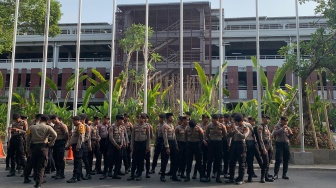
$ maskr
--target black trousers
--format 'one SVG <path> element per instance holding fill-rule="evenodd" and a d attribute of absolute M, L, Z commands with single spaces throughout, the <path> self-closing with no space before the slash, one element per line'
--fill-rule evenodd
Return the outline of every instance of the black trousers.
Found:
<path fill-rule="evenodd" d="M 49 172 L 55 169 L 56 168 L 55 166 L 55 162 L 53 156 L 53 149 L 54 148 L 50 147 L 48 153 L 48 159 L 47 168 L 46 166 L 45 171 Z"/>
<path fill-rule="evenodd" d="M 166 169 L 168 162 L 169 156 L 171 161 L 170 172 L 172 173 L 172 177 L 176 177 L 176 174 L 178 166 L 177 160 L 178 158 L 178 153 L 176 144 L 174 140 L 168 140 L 169 144 L 170 154 L 168 155 L 165 147 L 162 148 L 161 159 L 161 176 L 164 177 L 165 175 Z"/>
<path fill-rule="evenodd" d="M 23 136 L 15 135 L 17 136 L 12 136 L 9 142 L 10 143 L 10 147 L 8 149 L 8 154 L 10 159 L 11 165 L 11 171 L 15 171 L 15 167 L 17 163 L 18 168 L 21 169 L 24 165 L 25 162 L 24 157 L 24 147 Z"/>
<path fill-rule="evenodd" d="M 81 147 L 77 152 L 76 147 L 77 144 L 72 144 L 72 149 L 74 157 L 74 162 L 73 177 L 78 178 L 80 178 L 82 175 L 82 162 L 83 154 L 83 150 Z"/>
<path fill-rule="evenodd" d="M 134 175 L 135 175 L 135 171 L 137 176 L 141 176 L 143 171 L 144 171 L 144 161 L 146 154 L 146 141 L 135 141 L 134 143 L 132 157 L 132 163 L 131 174 Z"/>
<path fill-rule="evenodd" d="M 30 174 L 31 174 L 33 167 L 31 156 L 29 156 L 28 155 L 27 160 L 24 170 L 24 178 L 27 179 L 28 179 Z M 34 172 L 34 176 L 36 175 Z"/>
<path fill-rule="evenodd" d="M 201 143 L 199 142 L 187 142 L 186 145 L 186 172 L 187 176 L 190 176 L 193 160 L 194 156 L 196 161 L 195 166 L 195 170 L 196 168 L 199 172 L 201 176 L 201 178 L 204 177 L 204 169 L 202 168 L 202 164 L 201 159 L 202 161 L 202 156 Z"/>
<path fill-rule="evenodd" d="M 126 144 L 128 145 L 124 148 L 123 149 L 123 155 L 122 159 L 125 169 L 126 172 L 131 166 L 131 159 L 130 161 L 131 156 L 129 155 L 131 155 L 130 148 L 130 144 Z"/>
<path fill-rule="evenodd" d="M 96 161 L 100 161 L 100 163 L 102 163 L 101 160 L 102 162 L 102 158 L 103 156 L 104 160 L 103 162 L 104 166 L 104 170 L 106 165 L 107 168 L 108 166 L 107 153 L 108 149 L 107 144 L 108 146 L 108 140 L 109 142 L 108 138 L 101 138 L 100 143 L 99 141 L 101 155 L 102 157 L 99 158 L 96 156 Z"/>
<path fill-rule="evenodd" d="M 275 143 L 276 147 L 275 161 L 274 172 L 276 174 L 278 174 L 280 167 L 280 165 L 283 161 L 283 175 L 287 175 L 286 174 L 288 170 L 288 164 L 290 157 L 290 144 L 286 142 L 277 142 Z"/>
<path fill-rule="evenodd" d="M 179 147 L 178 156 L 178 170 L 181 174 L 185 174 L 184 173 L 186 169 L 186 142 L 184 142 L 178 141 L 178 149 Z"/>
<path fill-rule="evenodd" d="M 100 171 L 101 171 L 101 152 L 99 143 L 96 139 L 95 141 L 91 141 L 91 145 L 92 149 L 93 150 L 89 151 L 88 155 L 88 159 L 90 170 L 91 172 L 92 170 L 93 160 L 93 156 L 95 156 L 96 157 L 95 170 Z"/>
<path fill-rule="evenodd" d="M 45 168 L 47 166 L 48 158 L 48 148 L 46 144 L 32 144 L 31 146 L 32 156 L 31 158 L 34 170 L 36 172 L 35 177 L 35 179 L 36 185 L 40 186 L 42 184 Z"/>
<path fill-rule="evenodd" d="M 261 175 L 262 177 L 260 178 L 268 178 L 268 174 L 270 162 L 272 158 L 273 154 L 273 149 L 269 141 L 265 140 L 263 141 L 264 143 L 266 151 L 267 149 L 267 153 L 266 155 L 262 152 L 264 151 L 260 151 L 263 163 L 261 169 Z"/>
<path fill-rule="evenodd" d="M 230 154 L 230 150 L 229 141 L 228 143 L 227 139 L 224 139 L 222 140 L 223 144 L 223 161 L 224 165 L 223 172 L 224 174 L 228 174 L 229 162 Z"/>
<path fill-rule="evenodd" d="M 145 158 L 146 173 L 149 173 L 150 169 L 150 161 L 151 155 L 150 151 L 146 153 Z"/>
<path fill-rule="evenodd" d="M 212 165 L 213 164 L 214 171 L 217 173 L 217 177 L 220 177 L 221 167 L 221 163 L 223 152 L 222 140 L 217 141 L 211 140 L 208 143 L 208 150 L 207 169 L 207 177 L 211 177 L 210 176 Z"/>
<path fill-rule="evenodd" d="M 152 170 L 156 170 L 154 169 L 156 168 L 158 159 L 162 151 L 163 147 L 163 138 L 161 137 L 162 138 L 157 138 L 154 149 L 154 154 L 152 164 Z"/>
<path fill-rule="evenodd" d="M 238 161 L 239 165 L 239 168 L 237 181 L 242 181 L 244 177 L 245 170 L 246 152 L 246 146 L 245 142 L 241 141 L 232 141 L 231 146 L 230 160 L 229 167 L 229 171 L 230 179 L 233 180 L 234 178 L 236 162 Z"/>
<path fill-rule="evenodd" d="M 65 164 L 64 157 L 65 151 L 65 147 L 66 141 L 64 140 L 56 140 L 53 149 L 53 157 L 55 162 L 55 166 L 56 168 L 57 174 L 64 175 Z"/>
<path fill-rule="evenodd" d="M 109 161 L 110 166 L 111 170 L 113 165 L 114 167 L 114 175 L 118 175 L 119 171 L 120 173 L 121 167 L 122 157 L 123 153 L 123 149 L 118 149 L 113 145 L 109 151 L 110 154 L 109 154 L 111 157 L 111 161 Z"/>
<path fill-rule="evenodd" d="M 88 157 L 88 145 L 87 143 L 83 143 L 82 146 L 83 155 L 82 160 L 84 164 L 86 172 L 86 174 L 91 174 L 91 170 L 92 166 L 90 168 L 90 165 Z"/>
<path fill-rule="evenodd" d="M 249 176 L 253 176 L 254 174 L 254 169 L 253 165 L 254 157 L 255 157 L 260 167 L 261 168 L 262 168 L 263 162 L 261 156 L 260 157 L 259 147 L 255 141 L 254 140 L 252 141 L 247 140 L 246 142 L 247 152 L 246 158 L 247 166 L 247 173 Z"/>

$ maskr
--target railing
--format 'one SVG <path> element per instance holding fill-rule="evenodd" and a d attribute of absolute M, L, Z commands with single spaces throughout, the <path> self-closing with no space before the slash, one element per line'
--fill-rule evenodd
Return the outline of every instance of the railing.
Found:
<path fill-rule="evenodd" d="M 101 58 L 79 58 L 80 62 L 97 62 L 110 61 L 110 57 L 105 57 Z M 34 59 L 15 59 L 15 63 L 42 63 L 43 61 L 43 59 L 41 58 L 36 58 Z M 60 58 L 59 57 L 58 62 L 75 62 L 76 60 L 76 58 Z M 11 59 L 0 59 L 0 63 L 11 63 Z M 53 59 L 48 57 L 47 62 L 53 62 Z"/>
<path fill-rule="evenodd" d="M 277 29 L 296 29 L 296 24 L 261 24 L 260 27 L 260 29 L 264 30 Z M 255 24 L 237 25 L 233 25 L 227 24 L 224 26 L 224 30 L 254 30 L 256 29 L 256 25 Z M 327 27 L 327 24 L 325 23 L 302 23 L 298 26 L 301 28 L 310 28 L 314 29 L 322 27 Z M 214 24 L 210 26 L 212 30 L 220 30 L 219 28 L 219 24 Z"/>
<path fill-rule="evenodd" d="M 251 57 L 253 56 L 225 56 L 225 59 L 228 60 L 251 60 Z M 262 55 L 261 54 L 260 59 L 264 60 L 267 59 L 285 59 L 285 57 L 284 56 L 276 55 Z M 211 59 L 214 60 L 219 60 L 219 56 L 212 56 Z M 302 56 L 303 59 L 308 59 L 311 57 L 307 56 Z M 207 56 L 205 58 L 206 60 L 210 60 L 208 59 L 211 57 Z"/>
<path fill-rule="evenodd" d="M 112 33 L 112 29 L 111 31 L 112 25 L 111 28 L 97 29 L 81 29 L 81 34 L 108 34 Z M 62 28 L 61 31 L 60 35 L 73 35 L 77 34 L 77 30 L 75 28 L 73 29 L 68 28 L 70 29 Z M 21 32 L 19 30 L 18 35 L 39 35 L 41 34 L 37 34 L 35 31 Z"/>

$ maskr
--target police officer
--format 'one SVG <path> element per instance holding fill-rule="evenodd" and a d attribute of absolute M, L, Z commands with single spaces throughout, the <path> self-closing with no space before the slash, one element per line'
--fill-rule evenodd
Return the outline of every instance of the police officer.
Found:
<path fill-rule="evenodd" d="M 89 153 L 88 157 L 89 161 L 89 165 L 91 169 L 91 174 L 94 175 L 95 173 L 100 174 L 102 173 L 101 168 L 101 156 L 100 147 L 99 142 L 100 144 L 100 138 L 98 129 L 98 125 L 100 122 L 100 118 L 96 116 L 94 116 L 93 119 L 94 120 L 91 126 L 90 125 L 91 133 L 91 146 L 92 150 Z M 95 155 L 96 159 L 95 169 L 96 170 L 92 171 L 93 159 L 93 155 Z"/>
<path fill-rule="evenodd" d="M 147 115 L 145 114 L 141 114 L 137 116 L 138 121 L 138 125 L 137 123 L 132 130 L 131 144 L 131 148 L 130 149 L 132 153 L 132 161 L 131 176 L 127 179 L 128 181 L 136 179 L 136 181 L 141 181 L 142 179 L 142 173 L 144 170 L 144 161 L 146 153 L 150 153 L 150 127 L 145 123 Z M 135 172 L 136 170 L 136 174 L 135 176 Z"/>
<path fill-rule="evenodd" d="M 55 161 L 56 173 L 57 174 L 53 177 L 56 179 L 63 179 L 65 178 L 64 173 L 65 165 L 64 158 L 65 150 L 65 146 L 68 140 L 69 136 L 68 129 L 66 125 L 60 121 L 58 116 L 56 115 L 52 115 L 50 118 L 50 119 L 54 125 L 54 129 L 57 134 L 57 136 L 53 149 L 53 157 Z"/>
<path fill-rule="evenodd" d="M 145 157 L 146 167 L 146 178 L 150 178 L 150 163 L 151 153 L 149 152 L 147 152 Z M 144 114 L 146 115 L 145 122 L 145 123 L 148 127 L 150 132 L 150 139 L 151 141 L 154 136 L 153 128 L 151 124 L 149 122 L 149 118 L 148 114 Z"/>
<path fill-rule="evenodd" d="M 128 174 L 129 170 L 130 172 L 131 162 L 131 157 L 130 146 L 130 142 L 126 145 L 126 146 L 124 150 L 123 156 L 123 160 L 125 167 L 125 174 Z M 129 115 L 128 114 L 124 114 L 124 123 L 123 125 L 126 130 L 127 136 L 129 140 L 131 139 L 132 133 L 133 125 L 130 121 L 129 119 Z"/>
<path fill-rule="evenodd" d="M 221 117 L 217 114 L 213 114 L 212 117 L 212 123 L 210 123 L 207 127 L 206 133 L 205 136 L 207 137 L 208 143 L 208 150 L 207 171 L 207 176 L 205 180 L 205 182 L 209 182 L 211 181 L 210 176 L 212 164 L 213 164 L 214 168 L 216 168 L 216 182 L 219 183 L 223 183 L 220 179 L 221 163 L 223 153 L 222 138 L 226 136 L 227 132 L 226 128 L 223 124 L 219 123 L 219 118 Z"/>
<path fill-rule="evenodd" d="M 274 179 L 278 179 L 278 174 L 280 167 L 280 165 L 283 161 L 283 171 L 282 178 L 287 180 L 290 178 L 287 176 L 288 166 L 288 162 L 290 158 L 290 144 L 289 140 L 293 135 L 293 134 L 292 130 L 288 127 L 287 123 L 288 121 L 287 117 L 283 116 L 280 119 L 280 124 L 279 122 L 276 126 L 275 124 L 274 130 L 272 134 L 275 138 L 276 154 L 275 158 L 274 175 Z"/>
<path fill-rule="evenodd" d="M 202 154 L 202 158 L 201 160 L 202 164 L 201 165 L 203 170 L 206 171 L 207 167 L 207 160 L 208 150 L 207 139 L 208 138 L 204 137 L 205 140 L 206 141 L 201 143 Z M 202 117 L 202 121 L 200 125 L 199 125 L 202 129 L 204 133 L 205 133 L 210 122 L 209 121 L 209 116 L 207 114 L 203 114 Z M 195 167 L 199 165 L 195 164 L 194 173 L 192 179 L 196 179 L 197 177 L 197 170 L 199 170 Z"/>
<path fill-rule="evenodd" d="M 162 129 L 165 124 L 165 114 L 160 114 L 159 117 L 159 123 L 156 127 L 155 136 L 154 153 L 152 164 L 152 170 L 151 168 L 150 174 L 154 174 L 155 173 L 155 169 L 157 165 L 158 157 L 160 156 L 163 146 L 163 133 Z"/>
<path fill-rule="evenodd" d="M 224 165 L 223 170 L 224 178 L 229 178 L 228 172 L 229 166 L 230 147 L 231 143 L 231 136 L 230 138 L 227 134 L 222 140 L 223 144 L 223 161 Z M 226 128 L 228 130 L 231 125 L 230 118 L 230 114 L 224 114 L 223 117 L 223 124 Z"/>
<path fill-rule="evenodd" d="M 53 129 L 53 128 L 47 125 L 47 120 L 48 122 L 49 117 L 45 115 L 42 115 L 38 124 L 34 125 L 31 126 L 27 132 L 27 142 L 26 146 L 28 154 L 31 156 L 33 166 L 35 173 L 36 171 L 35 178 L 35 183 L 34 187 L 37 188 L 41 187 L 42 181 L 43 183 L 44 171 L 47 163 L 48 157 L 48 147 L 52 147 L 54 145 L 57 135 L 57 134 Z M 49 136 L 50 138 L 49 143 L 48 140 Z"/>
<path fill-rule="evenodd" d="M 163 133 L 163 137 L 164 145 L 163 150 L 161 154 L 161 175 L 160 179 L 162 182 L 166 182 L 165 175 L 165 173 L 169 157 L 170 157 L 171 164 L 170 167 L 170 171 L 172 176 L 172 180 L 175 181 L 181 181 L 177 176 L 176 174 L 178 166 L 177 159 L 178 146 L 177 144 L 174 126 L 173 125 L 173 121 L 174 115 L 171 113 L 166 113 L 166 118 L 167 124 L 164 125 L 162 129 Z"/>
<path fill-rule="evenodd" d="M 199 170 L 200 176 L 200 181 L 203 182 L 204 180 L 204 170 L 202 167 L 202 161 L 201 163 L 202 155 L 201 145 L 204 141 L 205 143 L 204 137 L 204 133 L 202 129 L 197 124 L 195 120 L 190 120 L 188 124 L 190 125 L 185 128 L 186 151 L 186 162 L 187 166 L 186 173 L 186 177 L 184 181 L 186 182 L 190 181 L 190 176 L 193 159 L 194 155 L 195 157 L 196 164 L 195 169 Z"/>
<path fill-rule="evenodd" d="M 260 168 L 262 168 L 263 164 L 263 163 L 262 159 L 260 155 L 259 148 L 257 141 L 256 135 L 254 133 L 253 128 L 255 125 L 255 120 L 252 116 L 248 116 L 248 118 L 247 118 L 249 123 L 245 122 L 245 124 L 249 129 L 249 133 L 247 137 L 246 138 L 247 154 L 246 158 L 247 166 L 248 182 L 252 182 L 252 178 L 257 176 L 255 175 L 253 163 L 255 157 L 258 163 Z"/>
<path fill-rule="evenodd" d="M 85 167 L 86 173 L 85 178 L 83 175 L 82 178 L 84 180 L 88 180 L 92 179 L 91 174 L 91 168 L 89 163 L 88 154 L 91 150 L 92 152 L 91 141 L 91 130 L 89 124 L 88 125 L 89 119 L 86 114 L 80 114 L 79 117 L 81 117 L 81 122 L 85 127 L 85 135 L 83 144 L 82 148 L 83 152 L 82 162 L 83 161 Z"/>
<path fill-rule="evenodd" d="M 269 129 L 269 123 L 270 117 L 265 114 L 263 114 L 262 117 L 262 123 L 257 127 L 257 131 L 258 141 L 260 147 L 260 151 L 263 163 L 261 170 L 261 176 L 260 183 L 265 183 L 265 181 L 269 182 L 273 182 L 273 178 L 269 178 L 268 174 L 270 162 L 272 158 L 273 152 L 272 142 L 271 137 L 271 133 Z"/>
<path fill-rule="evenodd" d="M 24 169 L 24 182 L 23 182 L 24 184 L 32 182 L 31 181 L 29 178 L 29 174 L 30 175 L 33 168 L 32 162 L 31 160 L 31 156 L 29 155 L 27 155 L 27 162 Z M 36 114 L 33 123 L 34 126 L 36 124 L 39 123 L 40 119 L 42 115 L 43 114 Z M 32 176 L 35 177 L 35 174 Z"/>
<path fill-rule="evenodd" d="M 108 168 L 106 168 L 114 165 L 114 173 L 112 177 L 114 179 L 122 179 L 119 175 L 120 170 L 121 168 L 122 156 L 122 149 L 125 145 L 126 140 L 125 139 L 125 130 L 123 126 L 124 122 L 124 116 L 122 115 L 117 115 L 116 118 L 116 122 L 110 127 L 109 132 L 109 140 L 111 144 L 108 148 L 108 161 L 109 165 L 106 167 L 104 165 L 104 169 L 103 176 L 99 179 L 106 179 L 106 175 Z"/>
<path fill-rule="evenodd" d="M 229 167 L 229 172 L 230 178 L 225 182 L 228 183 L 232 183 L 236 182 L 237 185 L 240 185 L 244 183 L 243 179 L 244 177 L 245 170 L 246 154 L 246 142 L 245 140 L 250 131 L 246 124 L 242 115 L 240 114 L 235 114 L 234 119 L 235 123 L 230 126 L 229 130 L 229 134 L 232 138 Z M 239 167 L 238 177 L 234 181 L 235 167 L 238 159 Z"/>
<path fill-rule="evenodd" d="M 103 121 L 103 123 L 97 125 L 100 138 L 100 142 L 99 143 L 100 147 L 100 151 L 104 159 L 104 170 L 106 166 L 107 169 L 108 168 L 108 164 L 107 153 L 108 149 L 107 146 L 109 142 L 108 137 L 108 130 L 110 126 L 110 117 L 108 116 L 104 116 Z M 99 160 L 97 157 L 96 161 L 97 163 L 97 160 L 101 161 L 102 159 L 100 158 Z"/>
<path fill-rule="evenodd" d="M 11 168 L 9 173 L 7 177 L 15 176 L 16 172 L 15 163 L 16 163 L 19 170 L 24 166 L 24 137 L 26 133 L 27 128 L 26 130 L 25 122 L 21 120 L 21 118 L 19 114 L 13 114 L 12 119 L 13 119 L 13 123 L 11 125 L 8 129 L 9 140 L 8 149 L 8 153 L 11 163 Z"/>
<path fill-rule="evenodd" d="M 181 125 L 176 126 L 175 131 L 176 138 L 178 145 L 179 150 L 178 153 L 178 168 L 180 176 L 180 178 L 186 178 L 186 176 L 184 175 L 186 167 L 186 143 L 185 130 L 187 126 L 188 122 L 188 120 L 186 116 L 180 116 L 179 118 L 181 123 L 179 124 Z"/>
<path fill-rule="evenodd" d="M 81 117 L 77 116 L 72 117 L 73 122 L 74 128 L 73 128 L 71 137 L 66 147 L 67 150 L 71 145 L 74 157 L 74 164 L 73 177 L 70 179 L 66 181 L 69 183 L 74 183 L 81 180 L 82 172 L 82 164 L 83 150 L 82 145 L 83 147 L 83 142 L 85 142 L 85 130 L 86 132 L 85 126 L 81 121 Z"/>

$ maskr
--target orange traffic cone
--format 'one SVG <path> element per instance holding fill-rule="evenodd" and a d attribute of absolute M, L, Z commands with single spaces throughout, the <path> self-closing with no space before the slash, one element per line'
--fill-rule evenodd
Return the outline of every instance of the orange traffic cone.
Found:
<path fill-rule="evenodd" d="M 4 153 L 3 144 L 2 146 L 2 142 L 0 139 L 0 158 L 6 158 L 5 154 Z"/>
<path fill-rule="evenodd" d="M 73 154 L 72 148 L 71 145 L 68 151 L 68 154 L 66 158 L 66 160 L 73 160 L 74 159 Z"/>

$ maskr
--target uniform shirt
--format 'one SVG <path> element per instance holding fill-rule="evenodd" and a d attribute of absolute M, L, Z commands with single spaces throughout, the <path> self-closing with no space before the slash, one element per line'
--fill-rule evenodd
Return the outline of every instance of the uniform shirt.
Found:
<path fill-rule="evenodd" d="M 202 128 L 200 126 L 196 125 L 196 126 L 192 128 L 193 127 L 188 126 L 186 127 L 185 132 L 185 140 L 188 142 L 203 142 L 204 140 L 204 132 Z"/>
<path fill-rule="evenodd" d="M 127 135 L 130 140 L 131 137 L 133 126 L 131 122 L 127 122 L 123 124 L 123 125 L 126 130 Z"/>
<path fill-rule="evenodd" d="M 248 135 L 250 131 L 245 122 L 244 121 L 243 126 L 238 126 L 234 125 L 232 126 L 236 126 L 236 129 L 231 131 L 230 134 L 232 138 L 232 141 L 245 141 L 245 140 Z"/>
<path fill-rule="evenodd" d="M 98 125 L 91 125 L 90 130 L 91 128 L 91 140 L 94 141 L 99 141 L 100 140 L 99 131 Z"/>
<path fill-rule="evenodd" d="M 112 144 L 116 147 L 122 146 L 122 145 L 126 144 L 125 136 L 126 134 L 125 135 L 125 130 L 123 126 L 121 125 L 122 126 L 117 126 L 114 124 L 110 127 L 109 132 L 109 138 Z"/>
<path fill-rule="evenodd" d="M 274 137 L 275 135 L 276 141 L 277 142 L 285 142 L 289 143 L 289 136 L 292 136 L 289 133 L 290 128 L 289 127 L 287 128 L 283 128 L 283 124 L 282 126 L 279 122 L 279 124 L 275 125 L 274 130 L 272 134 L 273 134 Z"/>
<path fill-rule="evenodd" d="M 67 141 L 69 136 L 68 129 L 66 125 L 60 122 L 59 124 L 55 124 L 53 127 L 53 128 L 57 134 L 57 136 L 56 140 L 65 140 Z"/>
<path fill-rule="evenodd" d="M 71 135 L 70 141 L 68 145 L 68 146 L 74 144 L 76 144 L 76 149 L 80 149 L 82 145 L 83 142 L 85 142 L 85 129 L 86 131 L 85 125 L 81 124 L 77 126 L 74 126 L 74 128 L 72 132 L 72 137 Z"/>
<path fill-rule="evenodd" d="M 265 149 L 265 146 L 264 141 L 272 142 L 271 141 L 271 133 L 268 127 L 268 125 L 260 124 L 258 127 L 258 136 L 260 141 L 260 145 L 263 150 Z M 272 145 L 271 142 L 270 145 Z"/>
<path fill-rule="evenodd" d="M 107 123 L 106 125 L 102 124 L 98 124 L 98 129 L 100 138 L 107 138 L 108 134 L 109 125 Z"/>
<path fill-rule="evenodd" d="M 176 139 L 175 130 L 173 124 L 165 124 L 162 128 L 163 135 L 164 145 L 167 148 L 169 148 L 169 142 L 167 141 L 175 141 L 176 143 Z"/>
<path fill-rule="evenodd" d="M 35 144 L 48 143 L 48 139 L 50 136 L 49 146 L 53 146 L 55 142 L 57 135 L 57 134 L 52 127 L 49 126 L 45 123 L 41 123 L 34 125 L 30 126 L 29 130 L 27 132 L 27 138 L 26 147 L 29 152 L 30 150 L 30 144 Z"/>
<path fill-rule="evenodd" d="M 166 123 L 160 124 L 160 122 L 157 126 L 156 131 L 156 135 L 155 133 L 156 138 L 163 138 L 163 130 L 162 129 Z"/>
<path fill-rule="evenodd" d="M 13 122 L 9 128 L 10 132 L 11 137 L 12 136 L 16 136 L 20 135 L 21 136 L 25 135 L 26 131 L 25 122 L 23 121 L 19 121 L 21 122 Z M 14 130 L 15 129 L 17 130 Z"/>
<path fill-rule="evenodd" d="M 206 133 L 206 137 L 208 140 L 212 140 L 221 141 L 223 137 L 226 137 L 227 132 L 225 127 L 224 125 L 220 123 L 217 125 L 213 123 L 211 123 L 207 126 Z"/>
<path fill-rule="evenodd" d="M 176 140 L 180 142 L 186 142 L 185 132 L 186 126 L 184 127 L 181 125 L 177 125 L 179 126 L 176 126 L 175 130 Z"/>
<path fill-rule="evenodd" d="M 232 138 L 228 135 L 230 134 L 225 134 L 227 135 L 226 136 L 222 138 L 225 139 L 227 140 L 228 147 L 229 146 L 231 145 L 231 142 Z M 228 132 L 229 128 L 230 130 L 231 122 L 226 123 L 225 121 L 223 124 L 226 128 L 227 132 L 228 133 L 229 131 Z"/>
<path fill-rule="evenodd" d="M 246 140 L 251 141 L 255 141 L 254 133 L 253 132 L 253 128 L 251 124 L 246 122 L 244 122 L 247 127 L 249 128 L 249 132 L 246 138 Z"/>
<path fill-rule="evenodd" d="M 149 128 L 150 134 L 150 138 L 151 140 L 154 136 L 153 128 L 151 124 L 147 123 L 145 123 Z"/>
<path fill-rule="evenodd" d="M 131 148 L 135 147 L 134 146 L 134 142 L 138 142 L 146 141 L 146 149 L 149 149 L 150 145 L 150 127 L 146 124 L 138 124 L 134 126 L 132 130 L 131 144 Z"/>
<path fill-rule="evenodd" d="M 85 124 L 85 143 L 87 143 L 88 148 L 91 149 L 91 129 L 89 125 L 87 124 Z"/>

